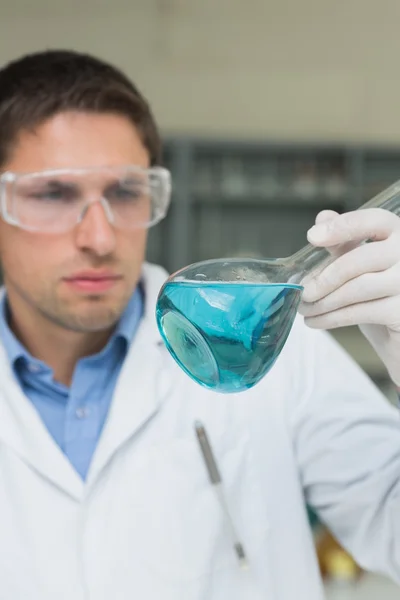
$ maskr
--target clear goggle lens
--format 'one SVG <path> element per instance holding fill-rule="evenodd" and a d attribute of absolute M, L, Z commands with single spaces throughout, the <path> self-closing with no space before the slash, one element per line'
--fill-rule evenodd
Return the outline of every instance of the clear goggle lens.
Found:
<path fill-rule="evenodd" d="M 170 171 L 160 167 L 145 169 L 135 166 L 119 167 L 57 170 L 25 174 L 19 174 L 7 172 L 0 176 L 1 210 L 4 220 L 14 225 L 30 231 L 57 233 L 71 229 L 81 222 L 90 206 L 97 202 L 101 203 L 108 219 L 115 227 L 127 229 L 146 228 L 153 226 L 165 217 L 170 202 L 171 190 Z"/>

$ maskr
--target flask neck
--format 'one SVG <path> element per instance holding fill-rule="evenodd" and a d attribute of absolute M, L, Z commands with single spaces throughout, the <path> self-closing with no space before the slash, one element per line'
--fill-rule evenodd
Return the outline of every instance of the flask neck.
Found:
<path fill-rule="evenodd" d="M 330 253 L 324 248 L 317 248 L 310 244 L 308 244 L 286 259 L 289 278 L 290 283 L 301 285 L 302 281 L 307 277 L 315 275 L 320 270 L 326 266 L 333 259 Z"/>
<path fill-rule="evenodd" d="M 305 279 L 316 274 L 335 259 L 325 248 L 319 248 L 308 244 L 289 257 L 283 259 L 283 267 L 287 276 L 287 281 L 294 284 L 301 285 Z M 386 209 L 400 217 L 400 180 L 399 180 L 366 203 L 359 207 L 357 210 L 375 208 Z M 366 239 L 363 243 L 368 242 Z"/>

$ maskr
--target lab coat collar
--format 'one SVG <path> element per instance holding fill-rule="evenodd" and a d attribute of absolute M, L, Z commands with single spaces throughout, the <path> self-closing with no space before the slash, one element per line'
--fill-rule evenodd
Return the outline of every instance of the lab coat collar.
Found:
<path fill-rule="evenodd" d="M 142 278 L 145 296 L 145 306 L 142 320 L 125 360 L 117 385 L 109 414 L 89 471 L 87 480 L 88 484 L 92 484 L 101 471 L 109 462 L 120 447 L 130 438 L 137 433 L 147 422 L 153 418 L 161 404 L 168 394 L 172 387 L 172 380 L 169 369 L 165 368 L 167 353 L 157 326 L 155 316 L 156 304 L 159 291 L 167 276 L 166 272 L 158 266 L 145 264 Z"/>
<path fill-rule="evenodd" d="M 155 316 L 157 300 L 160 289 L 168 277 L 168 273 L 160 266 L 145 262 L 143 266 L 141 279 L 144 292 L 144 312 L 142 320 L 142 325 L 144 322 L 148 332 L 148 341 L 153 344 L 162 344 L 162 338 L 157 326 Z"/>
<path fill-rule="evenodd" d="M 82 499 L 87 488 L 124 442 L 136 432 L 155 414 L 160 403 L 171 386 L 166 370 L 161 368 L 166 352 L 155 320 L 155 308 L 159 290 L 167 277 L 167 273 L 160 267 L 146 263 L 143 267 L 143 274 L 142 278 L 145 296 L 144 314 L 133 342 L 130 347 L 116 387 L 108 418 L 90 468 L 86 486 L 50 435 L 31 402 L 25 397 L 16 381 L 4 348 L 0 343 L 0 453 L 2 444 L 8 446 L 26 463 L 78 501 Z"/>

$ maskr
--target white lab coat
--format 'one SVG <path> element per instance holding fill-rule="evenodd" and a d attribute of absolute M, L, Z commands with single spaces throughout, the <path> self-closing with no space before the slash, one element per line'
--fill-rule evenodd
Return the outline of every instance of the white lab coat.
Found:
<path fill-rule="evenodd" d="M 276 365 L 260 384 L 248 392 L 221 396 L 197 386 L 179 369 L 161 342 L 154 319 L 155 299 L 166 275 L 160 268 L 145 266 L 146 313 L 123 368 L 105 428 L 92 462 L 87 482 L 83 483 L 52 439 L 29 400 L 23 394 L 13 376 L 2 347 L 0 365 L 0 600 L 320 600 L 323 594 L 303 497 L 318 509 L 323 518 L 364 567 L 381 571 L 400 581 L 400 419 L 367 378 L 328 335 L 307 329 L 299 318 Z M 223 479 L 227 500 L 251 564 L 247 571 L 239 570 L 229 531 L 209 480 L 193 429 L 195 419 L 205 424 Z"/>

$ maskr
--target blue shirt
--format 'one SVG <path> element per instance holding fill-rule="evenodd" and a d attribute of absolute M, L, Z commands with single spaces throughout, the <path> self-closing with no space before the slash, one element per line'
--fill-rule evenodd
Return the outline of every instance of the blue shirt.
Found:
<path fill-rule="evenodd" d="M 24 393 L 31 401 L 41 417 L 49 432 L 80 475 L 85 479 L 108 413 L 117 379 L 128 349 L 137 329 L 143 310 L 143 300 L 140 286 L 138 286 L 120 320 L 114 333 L 104 348 L 97 354 L 82 358 L 76 366 L 70 388 L 53 380 L 53 371 L 43 362 L 33 358 L 12 332 L 7 321 L 7 302 L 5 294 L 0 302 L 0 336 L 17 379 Z"/>

